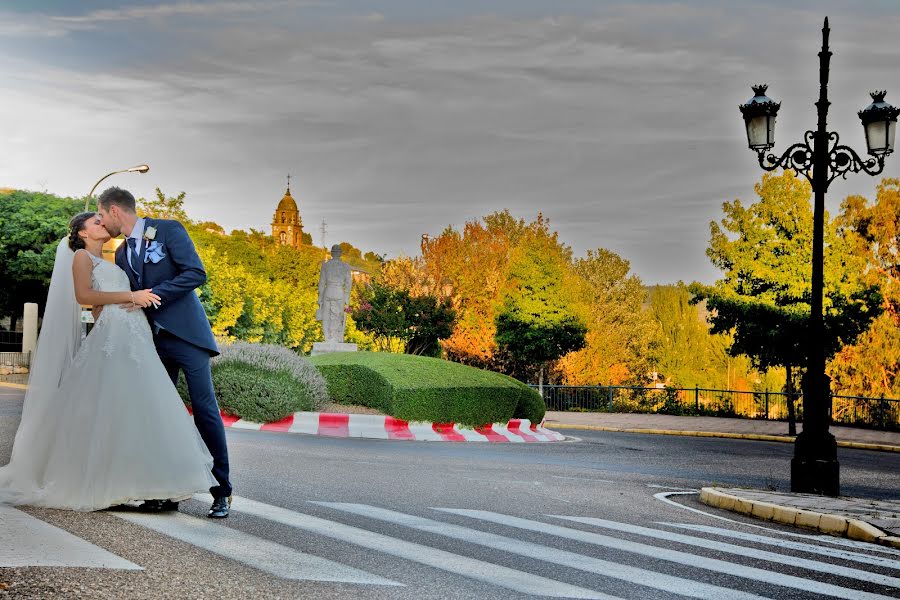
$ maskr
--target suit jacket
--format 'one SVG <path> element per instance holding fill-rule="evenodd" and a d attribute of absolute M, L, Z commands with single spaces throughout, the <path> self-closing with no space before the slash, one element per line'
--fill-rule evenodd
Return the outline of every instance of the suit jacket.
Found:
<path fill-rule="evenodd" d="M 161 297 L 161 306 L 157 309 L 152 306 L 144 310 L 151 324 L 157 324 L 176 336 L 208 351 L 213 356 L 218 355 L 219 351 L 207 317 L 198 297 L 194 290 L 206 282 L 207 276 L 204 267 L 184 226 L 179 221 L 145 218 L 145 233 L 149 227 L 156 227 L 154 242 L 159 243 L 159 252 L 164 255 L 157 263 L 147 259 L 148 240 L 141 240 L 138 249 L 140 280 L 128 263 L 126 250 L 127 242 L 120 245 L 115 254 L 115 263 L 128 274 L 132 290 L 149 289 Z"/>

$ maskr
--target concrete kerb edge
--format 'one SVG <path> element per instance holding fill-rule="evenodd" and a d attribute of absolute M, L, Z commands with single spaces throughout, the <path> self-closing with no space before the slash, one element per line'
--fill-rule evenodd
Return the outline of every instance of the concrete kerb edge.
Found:
<path fill-rule="evenodd" d="M 900 537 L 890 535 L 870 524 L 861 520 L 841 516 L 774 504 L 767 502 L 742 498 L 711 487 L 703 487 L 700 493 L 700 501 L 709 506 L 738 513 L 773 522 L 817 531 L 823 533 L 892 547 L 900 549 Z"/>
<path fill-rule="evenodd" d="M 721 438 L 790 443 L 794 442 L 795 438 L 791 436 L 782 436 L 762 434 L 718 432 L 682 430 L 650 429 L 568 424 L 554 422 L 549 425 L 556 429 L 580 429 L 584 430 L 642 434 Z M 838 446 L 847 448 L 889 452 L 900 452 L 900 447 L 887 444 L 880 444 L 846 441 L 837 441 Z"/>
<path fill-rule="evenodd" d="M 8 382 L 0 382 L 0 387 L 6 387 L 16 389 L 27 390 L 28 388 L 27 384 L 20 384 Z"/>

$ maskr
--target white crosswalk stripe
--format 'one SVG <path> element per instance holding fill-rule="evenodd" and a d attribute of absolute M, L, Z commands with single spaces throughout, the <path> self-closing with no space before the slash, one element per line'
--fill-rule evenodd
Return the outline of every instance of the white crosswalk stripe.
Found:
<path fill-rule="evenodd" d="M 870 555 L 852 551 L 820 546 L 813 544 L 782 539 L 715 527 L 701 525 L 659 522 L 662 526 L 693 531 L 760 544 L 765 544 L 780 548 L 805 552 L 850 561 L 893 569 L 900 573 L 900 561 L 884 557 Z"/>
<path fill-rule="evenodd" d="M 141 570 L 140 566 L 115 555 L 66 531 L 45 522 L 13 507 L 0 505 L 0 567 L 74 567 L 137 570 Z"/>
<path fill-rule="evenodd" d="M 614 600 L 611 596 L 595 591 L 471 558 L 332 521 L 243 498 L 234 497 L 233 512 L 241 512 L 303 530 L 343 541 L 439 569 L 523 593 L 560 598 L 579 598 L 605 600 Z"/>
<path fill-rule="evenodd" d="M 747 547 L 639 526 L 591 517 L 581 517 L 546 515 L 551 517 L 591 525 L 596 527 L 694 546 L 740 556 L 747 556 Z M 900 578 L 865 571 L 841 565 L 821 562 L 757 549 L 753 549 L 752 558 L 778 563 L 789 563 L 793 566 L 815 571 L 871 582 L 900 589 Z"/>
<path fill-rule="evenodd" d="M 727 597 L 733 600 L 759 600 L 760 596 L 645 570 L 524 541 L 413 516 L 380 508 L 358 504 L 316 502 L 321 505 L 355 514 L 457 539 L 534 559 L 561 565 L 626 581 L 630 583 L 690 597 L 717 600 Z"/>
<path fill-rule="evenodd" d="M 219 524 L 212 521 L 180 514 L 153 514 L 129 512 L 115 514 L 123 519 L 228 558 L 233 558 L 244 564 L 284 579 L 339 582 L 376 585 L 398 586 L 402 584 L 344 565 L 295 550 Z"/>
<path fill-rule="evenodd" d="M 436 508 L 436 510 L 527 530 L 547 534 L 666 561 L 748 579 L 759 582 L 802 590 L 817 594 L 852 600 L 884 600 L 890 597 L 882 595 L 803 578 L 698 555 L 640 543 L 580 530 L 553 525 L 487 511 L 444 508 Z M 754 550 L 748 548 L 746 554 L 752 557 Z"/>

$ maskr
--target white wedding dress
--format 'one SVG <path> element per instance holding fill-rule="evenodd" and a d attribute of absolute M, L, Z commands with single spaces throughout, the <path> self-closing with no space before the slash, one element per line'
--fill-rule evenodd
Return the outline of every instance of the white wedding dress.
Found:
<path fill-rule="evenodd" d="M 211 473 L 212 459 L 157 354 L 147 319 L 142 310 L 129 312 L 117 305 L 106 305 L 89 335 L 81 342 L 77 327 L 78 304 L 72 309 L 65 302 L 65 285 L 69 284 L 72 304 L 75 298 L 70 275 L 55 267 L 40 337 L 10 464 L 0 468 L 0 502 L 83 511 L 97 510 L 135 500 L 158 499 L 183 499 L 217 484 Z M 130 290 L 128 276 L 117 265 L 89 254 L 93 262 L 92 288 L 106 292 Z M 60 242 L 56 262 L 67 262 L 71 270 L 72 252 Z M 56 296 L 58 308 L 50 309 Z M 69 311 L 74 311 L 74 326 Z"/>

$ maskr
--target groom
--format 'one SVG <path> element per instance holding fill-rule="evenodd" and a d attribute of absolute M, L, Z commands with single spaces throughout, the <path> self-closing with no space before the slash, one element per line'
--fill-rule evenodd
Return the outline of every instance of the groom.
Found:
<path fill-rule="evenodd" d="M 115 263 L 128 274 L 132 290 L 149 289 L 161 297 L 161 306 L 144 309 L 153 330 L 156 349 L 173 382 L 177 382 L 179 371 L 184 371 L 188 387 L 195 424 L 214 461 L 212 473 L 219 484 L 209 489 L 214 501 L 207 515 L 211 518 L 226 518 L 229 513 L 232 488 L 229 479 L 228 456 L 224 428 L 212 385 L 210 358 L 219 354 L 207 317 L 194 290 L 207 281 L 206 272 L 190 238 L 182 224 L 174 220 L 139 218 L 136 214 L 136 202 L 131 192 L 112 186 L 99 196 L 98 205 L 103 224 L 113 238 L 124 233 L 126 242 L 116 250 Z M 178 502 L 171 500 L 149 500 L 142 505 L 142 509 L 152 511 L 178 510 Z"/>

